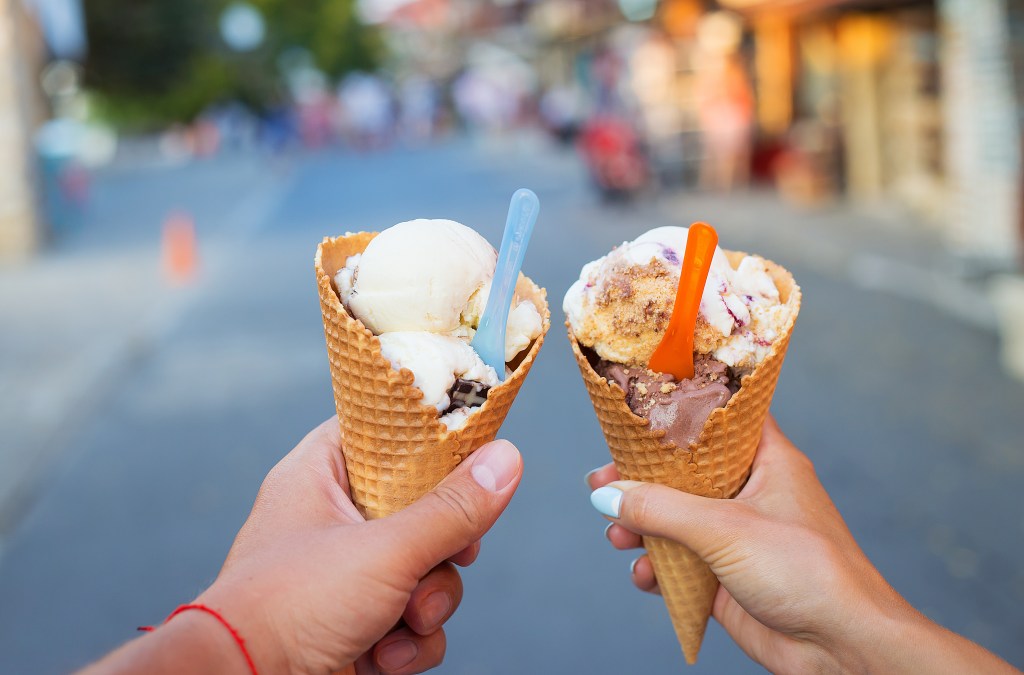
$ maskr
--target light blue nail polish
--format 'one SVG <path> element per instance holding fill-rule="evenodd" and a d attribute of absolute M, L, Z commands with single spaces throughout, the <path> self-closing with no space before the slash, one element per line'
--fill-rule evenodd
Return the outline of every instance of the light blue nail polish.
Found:
<path fill-rule="evenodd" d="M 639 562 L 640 558 L 636 558 L 631 562 L 630 566 L 630 570 L 631 576 L 635 575 L 635 568 Z"/>
<path fill-rule="evenodd" d="M 597 472 L 597 468 L 586 473 L 584 477 L 584 481 L 586 486 L 588 490 L 592 490 L 590 483 L 590 478 Z"/>
<path fill-rule="evenodd" d="M 604 515 L 613 518 L 619 517 L 623 492 L 617 488 L 605 486 L 591 492 L 591 502 L 595 509 Z"/>
<path fill-rule="evenodd" d="M 606 528 L 605 527 L 604 534 L 605 538 L 610 540 L 609 536 L 609 532 L 614 524 L 615 523 L 609 523 Z"/>

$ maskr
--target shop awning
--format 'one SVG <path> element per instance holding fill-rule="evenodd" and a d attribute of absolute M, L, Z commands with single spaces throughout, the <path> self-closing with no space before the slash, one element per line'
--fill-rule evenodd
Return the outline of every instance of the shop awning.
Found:
<path fill-rule="evenodd" d="M 922 4 L 924 0 L 718 0 L 721 6 L 741 13 L 758 14 L 768 14 L 799 15 L 834 8 L 867 9 L 876 9 L 917 4 Z"/>

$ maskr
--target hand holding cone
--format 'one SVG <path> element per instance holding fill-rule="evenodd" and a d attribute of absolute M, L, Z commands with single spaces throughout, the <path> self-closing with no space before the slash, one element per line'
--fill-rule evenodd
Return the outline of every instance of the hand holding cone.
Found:
<path fill-rule="evenodd" d="M 315 268 L 336 405 L 353 499 L 367 519 L 387 516 L 412 503 L 446 477 L 462 460 L 496 435 L 543 343 L 544 332 L 510 366 L 515 370 L 507 380 L 491 390 L 486 403 L 470 417 L 464 427 L 450 432 L 439 420 L 436 408 L 422 404 L 422 392 L 413 385 L 413 374 L 407 370 L 396 371 L 382 354 L 379 340 L 365 326 L 346 311 L 331 281 L 350 256 L 363 252 L 376 233 L 361 233 L 335 238 L 326 238 L 317 248 Z M 550 323 L 545 291 L 526 279 L 527 293 L 541 314 L 545 333 Z"/>

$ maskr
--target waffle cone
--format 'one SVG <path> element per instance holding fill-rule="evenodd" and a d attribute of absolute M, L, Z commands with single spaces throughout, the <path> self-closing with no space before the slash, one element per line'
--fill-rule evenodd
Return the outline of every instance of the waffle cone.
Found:
<path fill-rule="evenodd" d="M 790 273 L 780 266 L 767 261 L 767 269 L 779 290 L 782 301 L 792 306 L 792 317 L 783 335 L 776 340 L 769 355 L 743 381 L 741 387 L 724 408 L 715 409 L 709 417 L 697 442 L 684 449 L 664 440 L 665 431 L 651 429 L 647 420 L 634 414 L 627 405 L 623 390 L 597 374 L 569 328 L 569 340 L 615 464 L 623 479 L 656 483 L 706 497 L 730 498 L 736 495 L 748 477 L 801 301 L 801 292 Z M 719 582 L 708 566 L 694 553 L 682 545 L 661 538 L 645 537 L 644 542 L 684 655 L 690 664 L 696 662 Z M 735 268 L 746 254 L 728 251 L 730 261 Z"/>
<path fill-rule="evenodd" d="M 451 431 L 440 421 L 436 408 L 421 403 L 422 392 L 413 385 L 414 376 L 408 369 L 394 370 L 381 351 L 380 341 L 360 322 L 346 311 L 333 287 L 332 279 L 350 256 L 362 252 L 377 233 L 360 233 L 336 238 L 325 238 L 316 251 L 315 266 L 334 393 L 352 499 L 367 519 L 387 516 L 414 502 L 440 482 L 468 455 L 494 438 L 525 379 L 543 342 L 544 332 L 511 364 L 514 370 L 507 380 L 490 390 L 487 401 L 460 430 Z M 542 315 L 545 333 L 550 324 L 545 292 L 524 276 L 517 287 L 520 295 L 533 301 Z"/>

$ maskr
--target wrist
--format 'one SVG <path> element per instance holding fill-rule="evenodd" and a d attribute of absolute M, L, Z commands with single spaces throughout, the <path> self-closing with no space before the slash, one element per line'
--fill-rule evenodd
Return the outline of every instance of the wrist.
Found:
<path fill-rule="evenodd" d="M 1010 674 L 1019 672 L 999 657 L 960 635 L 952 632 L 931 620 L 905 603 L 908 610 L 902 618 L 880 623 L 877 633 L 877 640 L 863 652 L 872 658 L 864 660 L 864 667 L 858 672 L 883 673 L 946 673 L 963 675 L 975 673 L 989 675 L 1000 673 Z"/>
<path fill-rule="evenodd" d="M 281 638 L 263 604 L 257 596 L 247 589 L 218 580 L 193 602 L 209 607 L 221 615 L 244 642 L 245 648 L 252 660 L 258 673 L 269 673 L 290 672 L 292 668 Z M 233 646 L 230 651 L 245 672 L 250 672 L 240 647 L 228 629 L 213 617 L 206 616 Z M 206 614 L 193 610 L 175 617 L 171 623 L 189 614 Z"/>
<path fill-rule="evenodd" d="M 929 627 L 934 625 L 918 612 L 876 573 L 873 578 L 863 578 L 837 583 L 836 587 L 846 591 L 828 601 L 834 611 L 829 611 L 830 619 L 816 631 L 818 638 L 811 641 L 817 644 L 820 670 L 841 673 L 916 672 L 905 668 L 908 647 L 927 637 Z"/>
<path fill-rule="evenodd" d="M 143 636 L 128 643 L 82 671 L 82 675 L 111 675 L 144 672 L 156 675 L 187 672 L 197 675 L 250 674 L 251 670 L 233 637 L 216 618 L 202 612 L 187 611 L 160 625 Z"/>
<path fill-rule="evenodd" d="M 849 673 L 870 673 L 973 672 L 951 670 L 950 649 L 956 641 L 968 642 L 949 632 L 923 615 L 890 587 L 886 593 L 880 593 L 864 604 L 866 611 L 859 613 L 861 618 L 848 633 L 848 638 L 835 653 L 839 671 Z"/>
<path fill-rule="evenodd" d="M 869 627 L 862 631 L 858 639 L 851 641 L 842 654 L 846 672 L 857 673 L 905 673 L 920 672 L 921 661 L 914 654 L 921 649 L 927 649 L 932 639 L 934 625 L 900 598 L 902 607 L 894 607 L 865 619 Z"/>
<path fill-rule="evenodd" d="M 191 610 L 181 613 L 155 631 L 153 635 L 159 642 L 155 646 L 159 653 L 173 658 L 181 651 L 177 646 L 188 645 L 189 659 L 188 668 L 193 672 L 223 673 L 234 675 L 251 675 L 251 671 L 233 637 L 217 619 L 203 612 Z M 185 664 L 172 664 L 171 672 Z M 175 649 L 164 649 L 163 645 L 175 645 Z"/>

